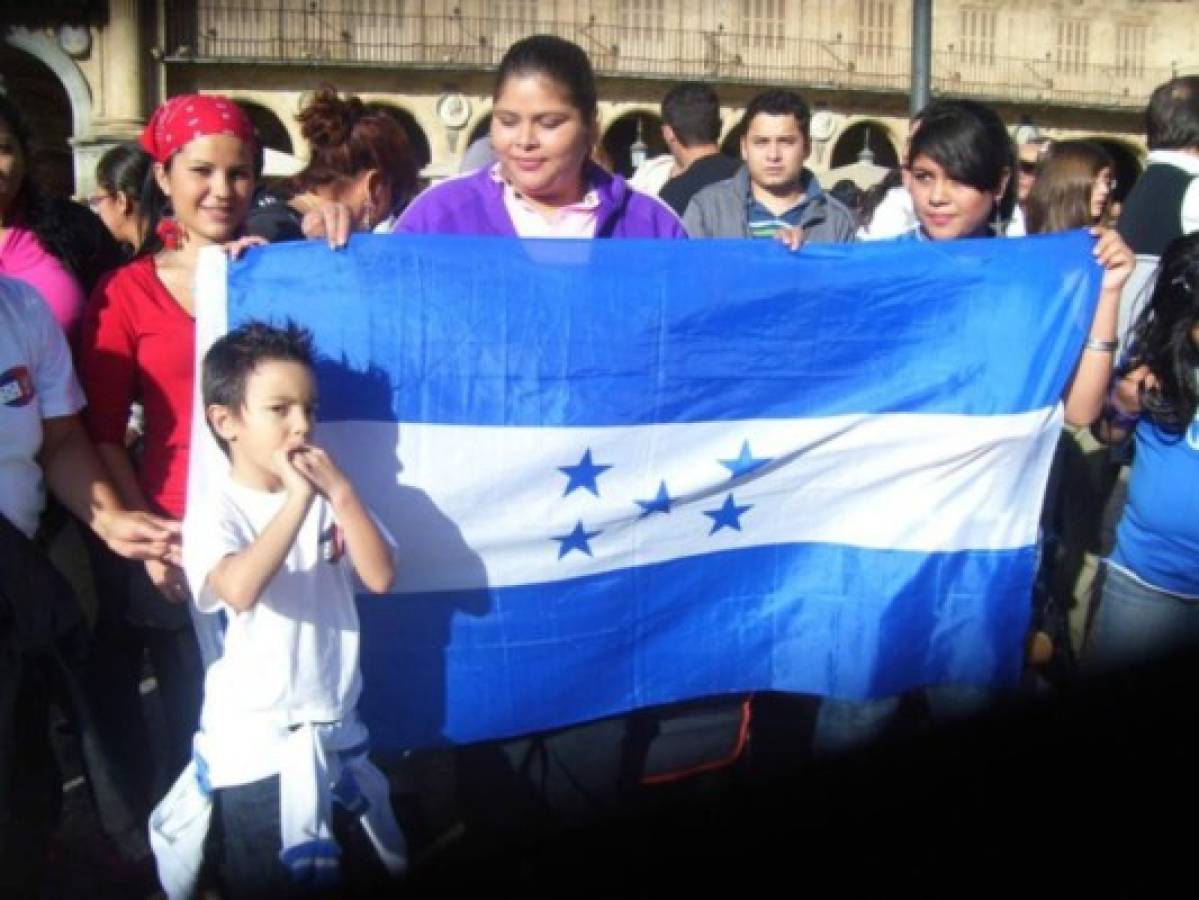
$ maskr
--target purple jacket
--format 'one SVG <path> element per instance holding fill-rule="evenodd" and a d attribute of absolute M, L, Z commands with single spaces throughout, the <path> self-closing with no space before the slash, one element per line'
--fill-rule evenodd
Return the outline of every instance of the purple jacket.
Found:
<path fill-rule="evenodd" d="M 492 178 L 489 165 L 475 172 L 445 181 L 424 192 L 409 205 L 396 224 L 393 233 L 450 234 L 517 237 L 503 198 L 503 185 Z M 622 177 L 610 174 L 595 164 L 588 164 L 587 176 L 590 186 L 597 191 L 599 199 L 596 238 L 683 238 L 687 235 L 677 215 L 658 199 L 632 189 Z"/>

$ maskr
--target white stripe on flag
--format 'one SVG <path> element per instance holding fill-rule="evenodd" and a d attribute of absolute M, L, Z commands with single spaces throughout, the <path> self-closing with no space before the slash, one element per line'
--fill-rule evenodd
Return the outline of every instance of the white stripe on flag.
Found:
<path fill-rule="evenodd" d="M 924 552 L 1013 549 L 1036 542 L 1044 481 L 1062 424 L 1059 405 L 1030 413 L 985 417 L 904 414 L 639 426 L 628 428 L 495 428 L 351 421 L 321 424 L 317 437 L 343 466 L 399 541 L 401 563 L 396 590 L 409 592 L 479 587 L 482 575 L 491 587 L 541 583 L 736 548 L 803 542 L 829 543 L 876 549 Z M 563 468 L 579 467 L 589 450 L 597 495 L 583 485 L 563 495 L 571 480 Z M 664 482 L 671 511 L 646 513 L 638 501 L 653 502 Z M 730 480 L 745 446 L 746 462 L 771 460 L 748 476 Z M 715 530 L 718 512 L 730 497 L 734 507 L 750 507 Z M 580 525 L 585 548 L 562 540 Z"/>

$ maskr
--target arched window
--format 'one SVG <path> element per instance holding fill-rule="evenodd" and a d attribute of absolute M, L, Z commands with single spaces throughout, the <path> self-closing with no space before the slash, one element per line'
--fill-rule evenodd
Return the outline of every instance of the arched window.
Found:
<path fill-rule="evenodd" d="M 419 172 L 431 162 L 431 148 L 427 135 L 412 113 L 401 107 L 381 102 L 367 103 L 369 108 L 385 113 L 395 119 L 404 131 L 409 143 L 413 158 Z"/>
<path fill-rule="evenodd" d="M 292 140 L 287 128 L 277 115 L 266 106 L 247 100 L 236 100 L 239 105 L 251 120 L 263 148 L 267 148 L 289 154 L 294 152 Z"/>
<path fill-rule="evenodd" d="M 638 125 L 640 125 L 640 140 L 646 147 L 646 160 L 667 152 L 666 146 L 661 134 L 662 119 L 657 115 L 642 110 L 621 116 L 610 125 L 601 139 L 600 148 L 604 163 L 611 166 L 612 171 L 630 178 L 634 170 L 631 150 L 638 137 Z"/>
<path fill-rule="evenodd" d="M 27 162 L 30 178 L 43 190 L 52 195 L 70 196 L 75 193 L 73 152 L 69 140 L 72 135 L 72 108 L 66 90 L 55 73 L 37 58 L 0 40 L 0 70 L 3 74 L 3 87 L 8 98 L 20 111 L 31 132 L 30 158 Z"/>
<path fill-rule="evenodd" d="M 884 168 L 894 168 L 900 165 L 899 155 L 890 138 L 889 130 L 881 123 L 874 121 L 862 121 L 854 124 L 844 131 L 833 146 L 829 164 L 830 170 L 859 162 L 870 162 Z"/>

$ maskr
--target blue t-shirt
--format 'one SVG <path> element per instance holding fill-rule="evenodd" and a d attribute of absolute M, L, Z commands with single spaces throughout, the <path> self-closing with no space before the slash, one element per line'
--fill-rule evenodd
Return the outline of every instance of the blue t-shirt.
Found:
<path fill-rule="evenodd" d="M 1183 434 L 1177 437 L 1163 433 L 1148 418 L 1142 418 L 1135 431 L 1135 456 L 1130 478 L 1128 500 L 1118 528 L 1116 546 L 1110 560 L 1150 586 L 1174 594 L 1199 599 L 1199 420 L 1199 416 Z"/>

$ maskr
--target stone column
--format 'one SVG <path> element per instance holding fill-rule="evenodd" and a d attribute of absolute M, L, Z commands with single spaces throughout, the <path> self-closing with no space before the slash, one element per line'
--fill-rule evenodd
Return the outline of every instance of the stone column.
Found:
<path fill-rule="evenodd" d="M 109 16 L 107 27 L 99 33 L 101 97 L 98 105 L 100 113 L 94 121 L 94 130 L 97 134 L 108 133 L 124 136 L 138 133 L 145 121 L 143 47 L 139 0 L 108 0 Z"/>
<path fill-rule="evenodd" d="M 145 109 L 141 98 L 144 94 L 141 34 L 141 17 L 138 0 L 108 0 L 108 28 L 102 32 L 104 93 L 102 123 L 115 131 L 139 131 L 145 122 Z"/>
<path fill-rule="evenodd" d="M 94 113 L 87 134 L 73 139 L 76 173 L 76 191 L 80 197 L 90 193 L 94 184 L 95 165 L 104 152 L 118 143 L 137 139 L 146 120 L 143 51 L 141 13 L 139 0 L 108 0 L 109 17 L 105 27 L 93 33 L 97 41 L 93 49 L 98 64 L 93 71 Z"/>

